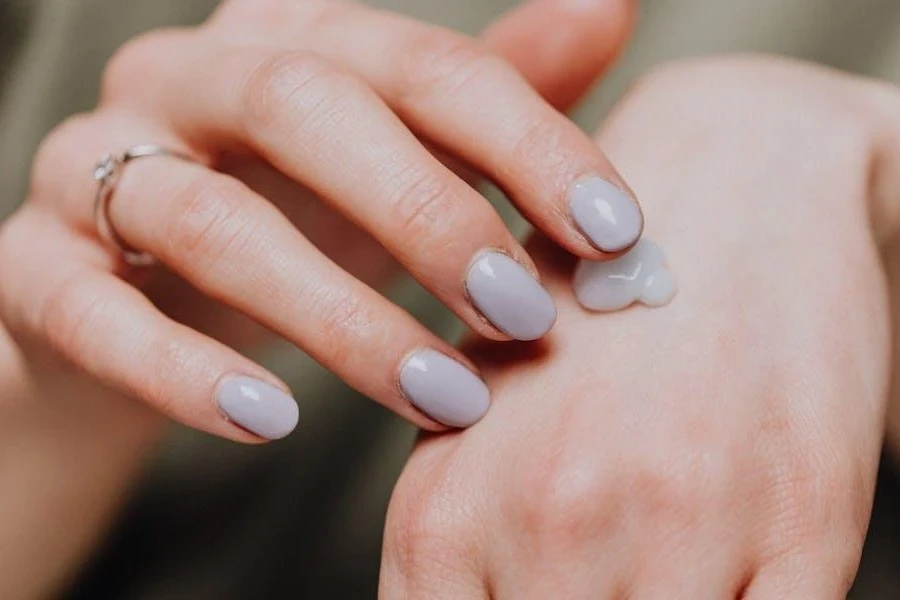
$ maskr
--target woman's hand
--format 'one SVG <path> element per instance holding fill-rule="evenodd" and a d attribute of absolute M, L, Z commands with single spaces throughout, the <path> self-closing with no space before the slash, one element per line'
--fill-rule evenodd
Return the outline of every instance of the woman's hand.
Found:
<path fill-rule="evenodd" d="M 867 525 L 881 444 L 889 361 L 889 304 L 876 245 L 890 239 L 900 216 L 900 92 L 887 86 L 814 67 L 772 59 L 721 59 L 667 68 L 651 76 L 622 103 L 599 139 L 642 197 L 649 216 L 648 235 L 665 249 L 680 292 L 669 306 L 657 310 L 638 307 L 602 317 L 585 313 L 571 294 L 572 261 L 546 243 L 535 243 L 535 256 L 560 309 L 559 323 L 539 347 L 482 343 L 476 360 L 495 395 L 491 413 L 475 428 L 454 436 L 426 436 L 416 449 L 395 492 L 388 519 L 382 574 L 383 598 L 438 598 L 831 599 L 844 598 L 856 569 Z"/>
<path fill-rule="evenodd" d="M 467 182 L 469 171 L 445 166 L 466 163 L 504 187 L 535 224 L 577 255 L 600 258 L 635 242 L 643 222 L 630 195 L 601 198 L 626 227 L 615 227 L 582 207 L 585 177 L 600 176 L 622 184 L 603 154 L 516 71 L 518 65 L 557 105 L 573 101 L 615 54 L 626 36 L 631 15 L 628 1 L 571 4 L 560 0 L 538 0 L 517 10 L 477 42 L 455 33 L 356 5 L 318 0 L 231 0 L 202 28 L 153 33 L 126 46 L 110 63 L 98 110 L 67 122 L 48 138 L 36 161 L 31 196 L 0 236 L 0 314 L 31 359 L 45 349 L 55 350 L 99 382 L 144 401 L 179 422 L 246 443 L 286 435 L 295 425 L 298 410 L 281 382 L 237 352 L 260 340 L 257 324 L 296 343 L 354 387 L 423 427 L 468 426 L 487 409 L 487 390 L 461 355 L 371 288 L 394 270 L 382 247 L 478 332 L 493 339 L 541 337 L 555 320 L 555 306 L 536 279 L 534 265 L 491 207 Z M 112 199 L 107 221 L 126 245 L 153 255 L 168 269 L 149 272 L 128 269 L 119 253 L 96 235 L 91 164 L 102 155 L 149 142 L 188 154 L 206 166 L 166 158 L 146 158 L 128 165 Z M 560 36 L 544 52 L 533 47 L 549 27 Z M 570 219 L 567 195 L 576 194 L 574 209 L 580 225 Z M 425 144 L 441 147 L 442 163 Z"/>
<path fill-rule="evenodd" d="M 108 381 L 80 369 L 80 361 L 68 362 L 51 352 L 45 336 L 29 328 L 18 328 L 15 341 L 0 321 L 0 507 L 0 557 L 0 597 L 5 599 L 51 597 L 80 565 L 100 537 L 160 433 L 161 420 L 149 405 L 135 402 L 109 388 Z M 567 11 L 564 0 L 544 0 L 523 5 L 484 33 L 483 43 L 512 62 L 546 99 L 563 108 L 578 99 L 612 57 L 627 32 L 626 14 L 614 12 L 625 5 L 599 1 L 597 11 L 587 15 Z M 376 286 L 395 272 L 384 251 L 372 244 L 366 245 L 364 236 L 292 186 L 284 186 L 284 210 L 316 220 L 316 228 L 305 232 L 347 269 Z M 29 263 L 47 269 L 87 242 L 71 243 L 71 232 L 62 241 L 48 236 L 35 219 L 38 213 L 33 202 L 0 235 L 3 258 L 2 296 L 21 295 L 19 302 L 28 302 L 29 285 L 13 284 L 27 277 Z M 153 302 L 183 322 L 242 348 L 258 337 L 260 331 L 173 277 L 156 273 L 143 287 Z M 553 21 L 565 34 L 553 45 L 533 44 L 543 25 Z M 63 189 L 73 202 L 84 202 L 89 211 L 90 182 L 79 179 L 74 186 L 89 196 L 81 199 Z M 59 156 L 60 161 L 76 161 L 89 168 L 91 157 L 76 152 L 73 156 Z M 598 48 L 595 21 L 612 28 Z M 260 168 L 254 180 L 276 181 Z M 51 246 L 63 253 L 50 257 L 43 249 Z M 343 245 L 328 240 L 330 235 L 342 236 Z M 246 173 L 254 168 L 241 166 Z"/>

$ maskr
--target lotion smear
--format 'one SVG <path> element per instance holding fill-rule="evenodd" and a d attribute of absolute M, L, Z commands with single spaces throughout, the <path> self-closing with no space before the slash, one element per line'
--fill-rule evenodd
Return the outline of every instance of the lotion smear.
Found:
<path fill-rule="evenodd" d="M 660 307 L 669 303 L 675 295 L 676 289 L 675 283 L 665 264 L 665 256 L 661 248 L 651 241 L 643 238 L 628 253 L 616 259 L 604 262 L 582 260 L 576 269 L 573 283 L 575 295 L 580 303 L 589 310 L 604 312 L 618 311 L 638 302 L 650 307 Z"/>

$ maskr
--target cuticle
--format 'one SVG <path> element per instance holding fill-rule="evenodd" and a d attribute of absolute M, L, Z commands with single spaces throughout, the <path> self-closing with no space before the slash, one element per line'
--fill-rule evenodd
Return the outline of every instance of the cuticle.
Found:
<path fill-rule="evenodd" d="M 467 266 L 462 283 L 462 293 L 467 302 L 481 322 L 494 331 L 504 336 L 510 340 L 515 339 L 509 332 L 503 330 L 486 317 L 473 300 L 469 291 L 467 283 L 469 274 L 482 255 L 489 253 L 498 253 L 506 256 L 527 270 L 538 283 L 541 283 L 540 276 L 521 262 L 506 249 L 501 247 L 489 246 L 478 250 Z"/>
<path fill-rule="evenodd" d="M 443 349 L 430 345 L 425 345 L 416 347 L 404 354 L 399 362 L 399 366 L 396 370 L 396 382 L 398 387 L 402 392 L 402 387 L 400 383 L 400 373 L 403 367 L 414 354 L 427 350 L 430 350 L 447 357 L 457 362 L 465 367 L 471 372 L 483 380 L 483 375 L 479 369 L 463 354 L 453 354 Z"/>
<path fill-rule="evenodd" d="M 451 427 L 431 416 L 418 407 L 404 390 L 401 381 L 401 373 L 403 368 L 414 354 L 427 350 L 431 350 L 447 357 L 459 363 L 472 373 L 487 385 L 485 380 L 480 370 L 465 357 L 461 358 L 453 355 L 443 350 L 430 345 L 425 345 L 414 348 L 405 353 L 398 362 L 399 366 L 395 370 L 395 374 L 394 381 L 397 392 L 404 401 L 417 412 L 430 421 L 442 427 Z"/>
<path fill-rule="evenodd" d="M 634 243 L 626 248 L 614 251 L 610 251 L 602 248 L 595 244 L 573 217 L 569 201 L 567 201 L 566 221 L 570 226 L 589 247 L 603 254 L 605 258 L 615 258 L 627 252 L 640 240 L 643 235 L 646 223 L 646 218 L 642 206 L 633 190 L 620 177 L 615 180 L 596 174 L 584 174 L 575 179 L 571 185 L 570 189 L 576 185 L 581 181 L 588 178 L 595 177 L 605 181 L 616 187 L 630 198 L 636 207 L 641 217 L 641 227 L 637 237 Z"/>

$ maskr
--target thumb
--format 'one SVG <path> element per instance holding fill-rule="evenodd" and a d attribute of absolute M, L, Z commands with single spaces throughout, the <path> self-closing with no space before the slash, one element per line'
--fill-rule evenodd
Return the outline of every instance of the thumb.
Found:
<path fill-rule="evenodd" d="M 560 110 L 567 110 L 584 95 L 596 80 L 612 63 L 623 48 L 631 33 L 636 13 L 635 0 L 530 0 L 503 16 L 483 33 L 482 39 L 492 50 L 512 63 L 542 96 Z"/>

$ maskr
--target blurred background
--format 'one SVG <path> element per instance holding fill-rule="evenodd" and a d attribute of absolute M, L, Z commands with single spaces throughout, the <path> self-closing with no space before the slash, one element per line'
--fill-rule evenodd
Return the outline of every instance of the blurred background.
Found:
<path fill-rule="evenodd" d="M 389 496 L 415 432 L 349 390 L 294 349 L 274 347 L 265 362 L 293 386 L 301 406 L 300 428 L 287 440 L 264 448 L 247 448 L 181 430 L 172 432 L 104 547 L 66 595 L 71 598 L 225 599 L 283 597 L 374 598 L 382 524 Z M 25 197 L 30 161 L 37 144 L 53 126 L 67 115 L 93 107 L 101 69 L 114 50 L 131 36 L 155 27 L 200 23 L 219 2 L 215 0 L 0 0 L 0 218 L 9 213 Z M 655 65 L 679 57 L 718 53 L 761 52 L 789 55 L 900 83 L 900 2 L 892 0 L 644 0 L 636 37 L 617 68 L 579 109 L 577 120 L 592 129 L 635 78 Z M 851 597 L 858 600 L 900 599 L 900 478 L 890 459 L 884 460 L 870 533 L 858 582 Z M 377 0 L 373 3 L 474 34 L 516 1 L 512 0 Z M 403 284 L 394 295 L 428 326 L 451 337 L 458 334 L 457 324 L 413 284 Z M 517 218 L 495 198 L 512 221 Z"/>

